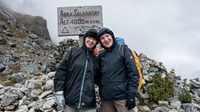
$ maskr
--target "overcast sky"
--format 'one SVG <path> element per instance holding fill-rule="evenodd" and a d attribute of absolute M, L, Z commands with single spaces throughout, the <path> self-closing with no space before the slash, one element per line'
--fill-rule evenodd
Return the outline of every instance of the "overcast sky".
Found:
<path fill-rule="evenodd" d="M 181 76 L 182 79 L 186 78 L 191 79 L 200 77 L 200 11 L 200 0 L 0 0 L 7 3 L 13 9 L 18 12 L 37 16 L 41 16 L 47 20 L 48 27 L 51 38 L 56 43 L 68 37 L 58 37 L 57 27 L 57 7 L 89 6 L 100 5 L 102 6 L 103 16 L 103 23 L 104 27 L 110 28 L 114 32 L 115 36 L 123 37 L 130 48 L 133 49 L 139 53 L 143 53 L 150 58 L 163 63 L 163 65 L 167 68 L 168 72 L 174 67 L 176 74 Z"/>

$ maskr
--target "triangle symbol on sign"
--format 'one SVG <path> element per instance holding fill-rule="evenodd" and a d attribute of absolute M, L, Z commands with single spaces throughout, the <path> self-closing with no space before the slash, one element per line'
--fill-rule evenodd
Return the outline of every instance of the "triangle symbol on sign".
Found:
<path fill-rule="evenodd" d="M 65 27 L 64 27 L 62 31 L 62 33 L 69 33 L 68 29 Z"/>

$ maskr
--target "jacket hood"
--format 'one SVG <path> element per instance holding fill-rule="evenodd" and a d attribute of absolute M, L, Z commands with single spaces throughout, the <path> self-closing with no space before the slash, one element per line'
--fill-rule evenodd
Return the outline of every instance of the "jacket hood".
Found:
<path fill-rule="evenodd" d="M 96 41 L 97 39 L 97 43 L 96 44 L 92 49 L 96 48 L 96 46 L 98 43 L 97 34 L 97 30 L 95 29 L 91 29 L 87 31 L 83 37 L 83 47 L 86 48 L 87 48 L 85 44 L 85 39 L 88 35 L 89 36 L 95 39 Z"/>
<path fill-rule="evenodd" d="M 106 28 L 102 28 L 98 33 L 98 39 L 101 45 L 101 47 L 102 47 L 106 50 L 110 49 L 114 47 L 116 43 L 116 40 L 114 34 L 110 29 Z M 113 43 L 111 47 L 110 48 L 106 48 L 105 45 L 104 47 L 100 40 L 100 37 L 105 34 L 110 34 L 113 40 Z"/>

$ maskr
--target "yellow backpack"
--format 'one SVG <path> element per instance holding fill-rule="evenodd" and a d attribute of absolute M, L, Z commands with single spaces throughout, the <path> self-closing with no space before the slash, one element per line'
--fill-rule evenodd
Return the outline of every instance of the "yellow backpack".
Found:
<path fill-rule="evenodd" d="M 131 50 L 133 58 L 134 58 L 138 72 L 139 72 L 139 80 L 138 89 L 137 90 L 139 91 L 141 89 L 143 82 L 142 66 L 141 62 L 138 55 L 137 54 L 134 50 Z M 127 45 L 120 45 L 119 50 L 121 56 L 123 57 L 124 55 L 124 47 Z"/>

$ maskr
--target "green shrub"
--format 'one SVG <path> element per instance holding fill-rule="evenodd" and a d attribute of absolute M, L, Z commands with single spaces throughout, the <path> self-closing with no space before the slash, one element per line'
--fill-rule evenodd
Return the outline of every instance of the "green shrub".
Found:
<path fill-rule="evenodd" d="M 147 92 L 149 96 L 149 99 L 151 102 L 158 103 L 158 101 L 165 100 L 165 101 L 172 97 L 173 97 L 174 87 L 174 83 L 167 77 L 162 78 L 161 74 L 162 73 L 158 72 L 156 73 L 155 73 L 152 77 L 150 81 L 151 84 L 152 82 L 152 85 L 148 86 L 148 88 Z"/>
<path fill-rule="evenodd" d="M 179 100 L 183 103 L 191 103 L 192 101 L 192 99 L 190 93 L 187 89 L 183 88 L 185 89 L 180 93 L 181 92 L 178 93 L 179 97 Z"/>

